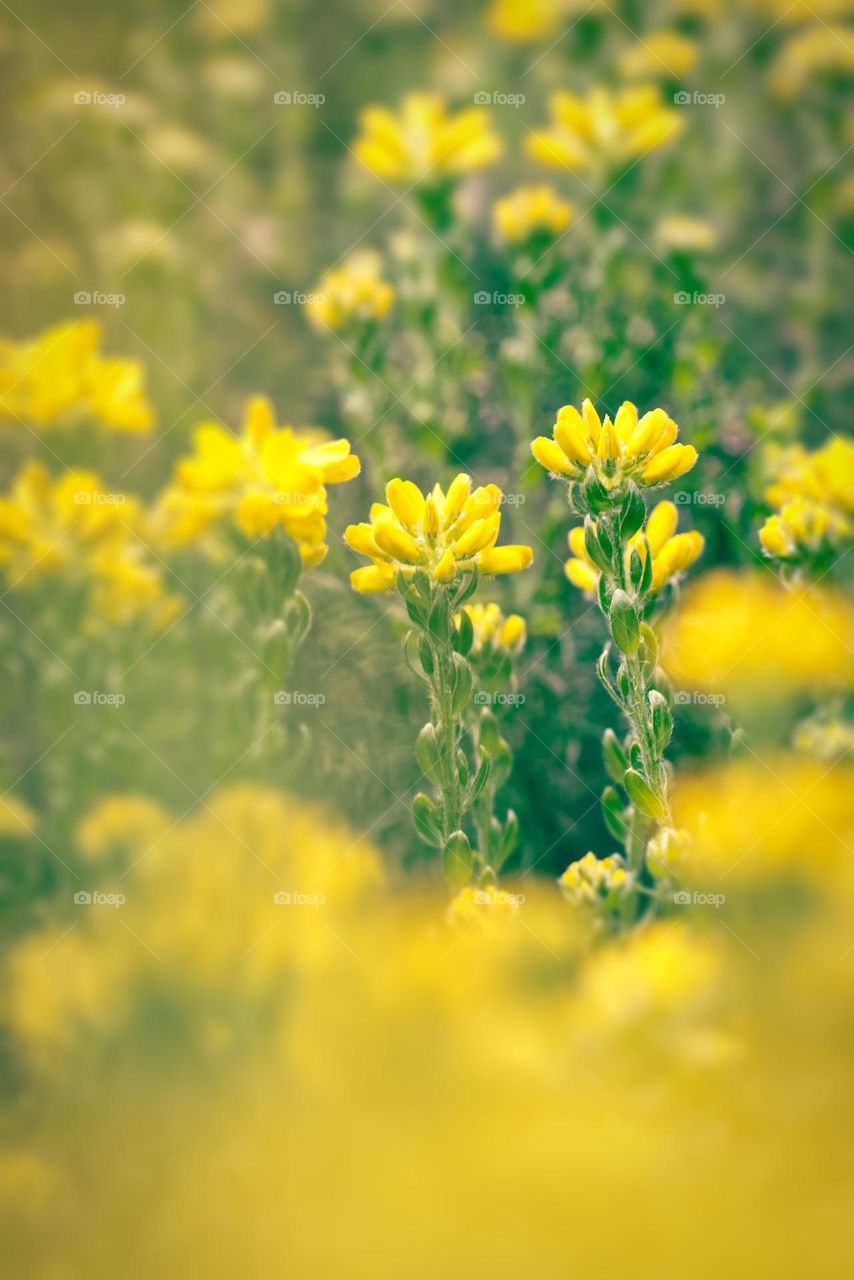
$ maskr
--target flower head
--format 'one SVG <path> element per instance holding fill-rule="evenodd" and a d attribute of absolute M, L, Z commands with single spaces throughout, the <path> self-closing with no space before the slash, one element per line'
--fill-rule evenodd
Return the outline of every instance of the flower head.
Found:
<path fill-rule="evenodd" d="M 550 167 L 582 172 L 619 167 L 674 140 L 683 125 L 682 119 L 674 109 L 665 105 L 656 87 L 651 85 L 639 85 L 614 92 L 602 86 L 594 87 L 585 98 L 563 91 L 553 94 L 550 100 L 552 123 L 550 128 L 531 134 L 527 140 L 527 148 L 533 158 Z"/>
<path fill-rule="evenodd" d="M 698 42 L 673 30 L 664 30 L 648 33 L 621 56 L 619 64 L 620 68 L 627 77 L 679 79 L 689 74 L 696 66 L 700 51 Z"/>
<path fill-rule="evenodd" d="M 174 545 L 186 544 L 222 524 L 233 524 L 247 538 L 258 538 L 280 527 L 297 543 L 305 565 L 317 564 L 326 554 L 327 485 L 349 480 L 359 474 L 360 464 L 346 439 L 324 441 L 319 432 L 298 433 L 288 426 L 277 427 L 272 405 L 264 397 L 254 397 L 247 403 L 239 436 L 215 422 L 203 424 L 194 433 L 194 452 L 178 462 L 173 482 L 162 497 L 160 511 L 167 541 Z"/>
<path fill-rule="evenodd" d="M 854 442 L 845 437 L 835 437 L 821 448 L 811 453 L 799 447 L 786 452 L 777 477 L 766 490 L 766 499 L 779 510 L 767 518 L 759 534 L 764 550 L 770 557 L 785 560 L 804 560 L 828 551 L 832 553 L 841 550 L 854 535 Z"/>
<path fill-rule="evenodd" d="M 380 178 L 403 183 L 416 183 L 458 176 L 487 167 L 498 159 L 503 149 L 501 140 L 491 129 L 488 113 L 476 106 L 454 113 L 449 112 L 441 97 L 433 94 L 411 93 L 405 97 L 397 114 L 382 106 L 371 106 L 361 114 L 361 132 L 354 145 L 354 152 L 362 163 Z"/>
<path fill-rule="evenodd" d="M 616 853 L 601 859 L 589 851 L 585 856 L 570 865 L 559 879 L 559 884 L 574 905 L 589 905 L 612 902 L 629 891 L 633 887 L 634 875 L 627 868 L 622 857 Z"/>
<path fill-rule="evenodd" d="M 652 487 L 667 483 L 687 472 L 696 463 L 697 453 L 693 447 L 677 443 L 678 427 L 664 409 L 656 408 L 639 417 L 637 407 L 629 402 L 622 403 L 613 422 L 607 414 L 602 421 L 590 400 L 586 398 L 580 411 L 568 404 L 559 410 L 553 430 L 553 438 L 539 437 L 533 441 L 532 451 L 537 461 L 549 471 L 578 481 L 590 474 L 608 490 L 617 489 L 627 479 L 642 487 Z"/>
<path fill-rule="evenodd" d="M 514 654 L 519 652 L 524 645 L 526 637 L 526 625 L 524 619 L 517 614 L 504 615 L 497 603 L 478 603 L 464 605 L 464 611 L 471 621 L 473 632 L 472 653 L 476 654 L 496 650 L 507 652 Z"/>
<path fill-rule="evenodd" d="M 570 224 L 575 215 L 575 208 L 571 203 L 560 198 L 552 186 L 545 184 L 537 186 L 520 186 L 506 196 L 496 201 L 493 208 L 493 219 L 500 238 L 510 243 L 524 242 L 536 235 L 553 239 L 560 235 Z"/>
<path fill-rule="evenodd" d="M 698 559 L 704 548 L 704 538 L 698 531 L 676 533 L 678 518 L 677 508 L 672 502 L 662 501 L 653 508 L 644 530 L 638 532 L 628 541 L 625 551 L 625 560 L 627 573 L 632 551 L 637 551 L 643 562 L 647 557 L 647 542 L 652 555 L 652 591 L 659 591 L 668 580 L 687 569 Z M 578 526 L 569 531 L 568 542 L 573 555 L 566 563 L 566 572 L 570 581 L 582 590 L 595 591 L 599 577 L 599 570 L 587 550 L 584 527 Z"/>
<path fill-rule="evenodd" d="M 156 627 L 166 626 L 180 609 L 176 598 L 165 593 L 162 576 L 145 551 L 146 519 L 139 502 L 125 495 L 105 492 L 97 475 L 86 471 L 68 471 L 54 479 L 40 463 L 30 462 L 22 468 L 8 493 L 0 498 L 0 565 L 13 589 L 34 590 L 47 581 L 58 581 L 72 592 L 82 592 L 97 619 L 117 624 L 143 620 Z"/>
<path fill-rule="evenodd" d="M 456 476 L 445 494 L 438 482 L 426 497 L 413 482 L 396 478 L 386 486 L 386 502 L 372 505 L 370 523 L 350 524 L 343 537 L 354 551 L 369 556 L 374 564 L 356 570 L 350 575 L 353 588 L 364 593 L 393 589 L 397 572 L 409 574 L 421 568 L 436 583 L 449 583 L 475 567 L 483 574 L 513 573 L 529 566 L 534 554 L 529 546 L 495 546 L 500 532 L 502 490 L 493 484 L 471 489 L 471 477 L 463 473 Z"/>
<path fill-rule="evenodd" d="M 101 330 L 97 322 L 86 320 L 66 323 L 49 328 L 34 338 L 20 342 L 0 340 L 0 419 L 17 419 L 30 425 L 43 428 L 68 425 L 81 420 L 92 419 L 118 432 L 138 433 L 149 430 L 155 417 L 145 396 L 143 367 L 136 360 L 102 356 L 100 349 Z"/>
<path fill-rule="evenodd" d="M 393 286 L 381 278 L 382 264 L 379 254 L 369 250 L 354 252 L 339 266 L 328 271 L 320 280 L 315 297 L 309 304 L 309 316 L 320 327 L 338 330 L 349 324 L 360 324 L 383 319 L 393 304 L 395 295 Z"/>

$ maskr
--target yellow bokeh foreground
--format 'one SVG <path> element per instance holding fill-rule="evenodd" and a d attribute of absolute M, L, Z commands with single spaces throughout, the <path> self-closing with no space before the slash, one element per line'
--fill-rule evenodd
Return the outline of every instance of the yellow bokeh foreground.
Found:
<path fill-rule="evenodd" d="M 88 1277 L 356 1277 L 515 1276 L 527 1270 L 548 1277 L 843 1277 L 840 1250 L 852 1193 L 848 1056 L 854 1039 L 851 835 L 838 804 L 851 779 L 778 760 L 776 791 L 757 765 L 695 777 L 679 792 L 680 818 L 698 841 L 697 884 L 711 893 L 721 888 L 708 863 L 717 847 L 752 869 L 749 892 L 764 895 L 761 913 L 744 913 L 744 881 L 727 881 L 724 903 L 685 908 L 616 942 L 598 941 L 556 889 L 529 878 L 446 905 L 439 896 L 390 890 L 371 843 L 290 798 L 252 785 L 221 789 L 196 813 L 179 818 L 133 795 L 102 801 L 76 831 L 79 879 L 67 891 L 93 895 L 17 945 L 6 971 L 5 1008 L 16 1073 L 29 1082 L 3 1120 L 0 1190 L 11 1275 Z M 796 854 L 804 893 L 779 903 Z M 788 789 L 800 796 L 796 822 L 779 822 Z"/>

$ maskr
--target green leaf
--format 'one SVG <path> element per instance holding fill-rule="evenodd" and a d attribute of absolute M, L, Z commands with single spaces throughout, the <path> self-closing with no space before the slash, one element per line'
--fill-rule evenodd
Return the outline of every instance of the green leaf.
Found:
<path fill-rule="evenodd" d="M 496 871 L 500 870 L 506 861 L 516 849 L 518 843 L 520 830 L 518 818 L 513 810 L 509 808 L 505 821 L 500 842 L 493 858 L 493 865 Z"/>
<path fill-rule="evenodd" d="M 614 592 L 611 602 L 609 614 L 611 633 L 616 645 L 623 653 L 631 655 L 637 651 L 640 638 L 640 626 L 636 609 L 626 592 L 619 589 Z"/>
<path fill-rule="evenodd" d="M 624 499 L 620 515 L 620 533 L 623 541 L 627 541 L 641 528 L 646 514 L 646 508 L 643 499 L 637 489 L 632 488 Z"/>
<path fill-rule="evenodd" d="M 416 759 L 423 773 L 435 783 L 440 784 L 442 780 L 441 759 L 441 753 L 433 723 L 427 723 L 420 732 L 416 744 Z"/>
<path fill-rule="evenodd" d="M 656 819 L 662 819 L 665 815 L 665 809 L 661 800 L 638 771 L 631 769 L 626 772 L 623 783 L 633 805 L 642 813 L 649 817 Z"/>
<path fill-rule="evenodd" d="M 624 815 L 624 805 L 617 791 L 613 787 L 609 786 L 603 790 L 601 801 L 603 818 L 611 835 L 622 844 L 626 843 L 627 830 Z"/>
<path fill-rule="evenodd" d="M 464 609 L 459 613 L 454 636 L 454 646 L 458 653 L 467 656 L 471 650 L 474 638 L 473 624 L 467 611 Z"/>
<path fill-rule="evenodd" d="M 624 773 L 629 764 L 624 751 L 616 735 L 612 729 L 608 728 L 603 735 L 602 742 L 603 758 L 607 772 L 615 782 L 622 783 Z"/>
<path fill-rule="evenodd" d="M 458 830 L 451 834 L 446 843 L 442 852 L 442 864 L 445 877 L 452 888 L 461 889 L 469 883 L 472 875 L 473 859 L 470 843 L 464 832 Z"/>
<path fill-rule="evenodd" d="M 442 837 L 440 816 L 433 801 L 423 793 L 418 793 L 414 798 L 412 806 L 412 813 L 415 827 L 418 834 L 425 843 L 437 849 L 442 846 Z"/>
<path fill-rule="evenodd" d="M 472 670 L 466 659 L 461 654 L 453 653 L 453 668 L 451 692 L 451 714 L 457 716 L 469 705 L 472 696 L 473 682 L 473 675 Z"/>

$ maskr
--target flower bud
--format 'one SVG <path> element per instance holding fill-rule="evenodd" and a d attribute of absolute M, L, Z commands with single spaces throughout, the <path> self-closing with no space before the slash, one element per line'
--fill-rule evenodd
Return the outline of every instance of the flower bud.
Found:
<path fill-rule="evenodd" d="M 665 809 L 661 800 L 638 771 L 631 769 L 626 772 L 623 783 L 633 805 L 642 813 L 651 818 L 660 819 L 665 816 Z"/>
<path fill-rule="evenodd" d="M 632 602 L 625 592 L 618 589 L 613 595 L 610 606 L 609 617 L 612 636 L 616 645 L 623 653 L 634 654 L 638 648 L 640 636 L 638 615 Z"/>
<path fill-rule="evenodd" d="M 452 833 L 445 844 L 442 854 L 442 863 L 444 875 L 452 888 L 459 889 L 468 884 L 471 878 L 473 861 L 470 843 L 464 832 L 458 830 Z"/>
<path fill-rule="evenodd" d="M 425 793 L 418 793 L 414 798 L 412 808 L 413 818 L 417 833 L 424 842 L 435 848 L 440 847 L 442 842 L 440 816 L 434 803 Z"/>

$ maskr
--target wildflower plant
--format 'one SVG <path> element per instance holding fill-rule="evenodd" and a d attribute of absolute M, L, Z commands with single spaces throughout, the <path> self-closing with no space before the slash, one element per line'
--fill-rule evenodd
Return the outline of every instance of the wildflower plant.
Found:
<path fill-rule="evenodd" d="M 493 814 L 477 810 L 477 842 L 474 849 L 466 826 L 472 827 L 479 798 L 493 795 L 509 770 L 509 753 L 500 735 L 482 731 L 484 726 L 471 715 L 471 703 L 476 694 L 475 626 L 471 614 L 465 608 L 483 576 L 521 571 L 531 565 L 532 549 L 517 545 L 496 546 L 500 530 L 502 492 L 493 484 L 472 489 L 471 477 L 461 472 L 445 492 L 438 483 L 426 496 L 412 481 L 395 478 L 386 486 L 386 502 L 373 505 L 370 522 L 348 526 L 343 537 L 352 549 L 371 558 L 372 563 L 351 573 L 351 585 L 361 593 L 395 591 L 403 602 L 413 626 L 403 642 L 407 664 L 429 689 L 431 718 L 421 730 L 415 747 L 418 764 L 434 787 L 434 798 L 419 792 L 413 803 L 413 817 L 420 839 L 440 852 L 444 873 L 452 886 L 458 887 L 494 874 L 493 855 L 500 865 L 515 842 L 515 817 L 510 813 L 498 833 L 493 827 Z M 517 621 L 502 634 L 521 639 Z M 497 775 L 486 790 L 495 763 Z M 479 658 L 484 655 L 482 631 Z"/>
<path fill-rule="evenodd" d="M 594 596 L 611 634 L 596 667 L 602 684 L 625 718 L 629 732 L 621 737 L 609 728 L 603 736 L 604 761 L 612 782 L 602 794 L 603 814 L 610 833 L 624 845 L 630 885 L 640 887 L 646 872 L 646 848 L 653 833 L 670 825 L 669 775 L 664 756 L 674 725 L 667 685 L 657 666 L 658 644 L 649 621 L 663 597 L 664 589 L 697 559 L 704 545 L 698 532 L 676 534 L 677 513 L 674 504 L 662 501 L 649 513 L 645 494 L 691 469 L 697 458 L 695 449 L 677 442 L 678 426 L 660 407 L 639 416 L 636 406 L 625 401 L 613 420 L 601 417 L 588 399 L 580 411 L 567 405 L 558 412 L 552 439 L 541 437 L 532 443 L 533 456 L 555 476 L 566 479 L 569 506 L 584 522 L 568 535 L 573 556 L 566 567 L 571 582 Z M 605 885 L 607 869 L 598 868 L 596 884 Z M 582 890 L 572 876 L 572 890 Z"/>

